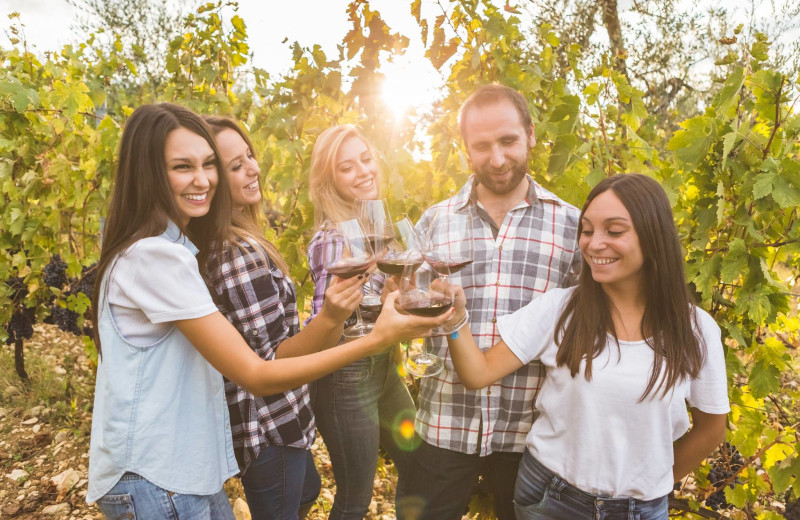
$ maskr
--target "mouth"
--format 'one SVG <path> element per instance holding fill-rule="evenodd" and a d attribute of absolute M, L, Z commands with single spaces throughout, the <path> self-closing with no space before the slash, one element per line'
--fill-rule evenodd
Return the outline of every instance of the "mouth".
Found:
<path fill-rule="evenodd" d="M 616 262 L 620 259 L 616 258 L 609 258 L 591 257 L 591 263 L 594 265 L 608 265 Z"/>
<path fill-rule="evenodd" d="M 257 190 L 259 187 L 259 183 L 257 179 L 250 184 L 246 185 L 243 189 L 249 191 L 253 190 Z"/>
<path fill-rule="evenodd" d="M 374 185 L 374 178 L 370 177 L 364 181 L 354 186 L 355 189 L 363 190 L 367 190 L 372 188 Z"/>
<path fill-rule="evenodd" d="M 183 194 L 182 197 L 186 199 L 192 203 L 200 205 L 204 204 L 208 199 L 209 192 L 205 192 L 203 193 Z"/>

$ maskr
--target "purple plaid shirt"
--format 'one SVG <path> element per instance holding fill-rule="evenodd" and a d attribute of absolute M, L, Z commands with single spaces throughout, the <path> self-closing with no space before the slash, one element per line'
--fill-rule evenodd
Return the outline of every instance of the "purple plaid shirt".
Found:
<path fill-rule="evenodd" d="M 500 340 L 496 325 L 497 317 L 512 313 L 549 289 L 572 285 L 580 268 L 581 256 L 577 244 L 578 209 L 541 187 L 529 175 L 530 189 L 526 200 L 509 211 L 498 228 L 476 199 L 473 175 L 456 195 L 428 209 L 421 217 L 416 226 L 421 235 L 426 231 L 435 210 L 440 208 L 471 215 L 474 262 L 461 271 L 451 275 L 450 279 L 464 288 L 472 333 L 479 347 L 485 351 Z M 426 339 L 428 350 L 444 359 L 444 370 L 436 376 L 421 379 L 416 430 L 426 442 L 435 446 L 463 453 L 486 455 L 496 452 L 522 452 L 535 415 L 534 402 L 546 374 L 540 362 L 531 363 L 482 390 L 468 390 L 461 384 L 450 357 L 445 337 Z M 435 237 L 436 241 L 452 240 L 452 237 Z"/>
<path fill-rule="evenodd" d="M 219 309 L 236 328 L 253 350 L 264 360 L 274 359 L 279 343 L 299 332 L 299 322 L 294 284 L 269 259 L 261 248 L 245 242 L 239 242 L 245 251 L 231 244 L 221 252 L 211 256 L 208 262 L 208 285 L 212 296 Z M 304 385 L 283 393 L 267 396 L 255 396 L 227 379 L 225 383 L 226 396 L 229 408 L 234 450 L 241 469 L 245 470 L 257 457 L 262 446 L 285 446 L 309 449 L 314 442 L 315 426 L 308 387 Z"/>

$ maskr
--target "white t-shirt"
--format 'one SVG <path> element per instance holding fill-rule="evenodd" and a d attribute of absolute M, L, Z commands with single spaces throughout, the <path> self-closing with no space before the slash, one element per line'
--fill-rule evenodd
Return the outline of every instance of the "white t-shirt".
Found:
<path fill-rule="evenodd" d="M 161 236 L 154 236 L 137 241 L 118 257 L 111 267 L 113 275 L 109 277 L 108 299 L 115 324 L 126 341 L 138 346 L 149 346 L 156 343 L 172 330 L 174 320 L 190 319 L 208 315 L 218 311 L 199 272 L 196 259 L 190 250 L 179 242 L 173 242 Z"/>
<path fill-rule="evenodd" d="M 654 360 L 653 350 L 643 341 L 619 341 L 619 348 L 611 335 L 606 349 L 593 361 L 592 380 L 586 381 L 583 362 L 574 379 L 566 366 L 556 367 L 555 326 L 573 289 L 552 289 L 514 313 L 498 318 L 498 330 L 504 342 L 524 364 L 538 358 L 547 368 L 547 376 L 535 403 L 540 413 L 526 439 L 526 446 L 537 460 L 570 483 L 587 492 L 614 498 L 625 497 L 649 500 L 667 495 L 673 488 L 673 442 L 689 430 L 687 404 L 709 414 L 725 414 L 730 411 L 727 393 L 726 371 L 719 327 L 706 312 L 697 309 L 698 325 L 707 349 L 706 361 L 697 379 L 678 382 L 665 398 L 660 391 L 639 402 L 649 380 Z"/>

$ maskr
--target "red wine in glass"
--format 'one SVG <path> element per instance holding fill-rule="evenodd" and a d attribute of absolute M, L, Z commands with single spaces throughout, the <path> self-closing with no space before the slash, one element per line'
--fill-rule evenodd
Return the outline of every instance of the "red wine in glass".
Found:
<path fill-rule="evenodd" d="M 379 270 L 389 275 L 401 276 L 402 275 L 406 265 L 411 265 L 414 272 L 422 265 L 423 260 L 420 258 L 412 260 L 404 258 L 393 258 L 387 259 L 385 258 L 377 262 L 377 266 Z"/>
<path fill-rule="evenodd" d="M 474 259 L 468 258 L 464 258 L 456 256 L 445 258 L 435 254 L 430 255 L 426 255 L 426 260 L 433 270 L 439 275 L 446 276 L 457 272 L 463 269 L 472 263 Z"/>
<path fill-rule="evenodd" d="M 341 278 L 346 279 L 365 273 L 372 266 L 372 261 L 364 261 L 359 258 L 354 258 L 342 258 L 326 266 L 328 272 Z"/>
<path fill-rule="evenodd" d="M 433 297 L 416 300 L 408 301 L 402 304 L 402 308 L 408 313 L 424 317 L 433 317 L 438 316 L 446 312 L 452 305 L 452 299 L 444 297 Z"/>
<path fill-rule="evenodd" d="M 370 313 L 379 314 L 383 308 L 383 304 L 378 300 L 376 304 L 371 301 L 367 303 L 362 302 L 359 306 L 361 310 Z"/>
<path fill-rule="evenodd" d="M 393 240 L 393 236 L 389 235 L 367 235 L 367 239 L 371 246 L 373 251 L 376 255 L 380 255 L 392 240 Z"/>

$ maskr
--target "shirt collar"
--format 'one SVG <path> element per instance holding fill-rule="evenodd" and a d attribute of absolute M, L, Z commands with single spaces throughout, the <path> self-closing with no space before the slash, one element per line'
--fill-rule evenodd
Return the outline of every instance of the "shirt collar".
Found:
<path fill-rule="evenodd" d="M 548 201 L 556 204 L 561 205 L 562 201 L 554 194 L 545 189 L 536 183 L 530 174 L 526 174 L 529 184 L 528 194 L 526 196 L 526 202 L 531 206 L 538 200 Z M 478 201 L 476 188 L 477 188 L 476 178 L 473 173 L 468 180 L 455 197 L 454 204 L 457 209 L 462 209 L 467 203 L 471 202 L 476 205 Z"/>
<path fill-rule="evenodd" d="M 200 251 L 181 230 L 175 223 L 170 220 L 169 219 L 165 230 L 161 235 L 161 236 L 172 242 L 180 244 L 184 246 L 191 251 L 194 256 Z"/>

